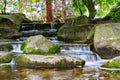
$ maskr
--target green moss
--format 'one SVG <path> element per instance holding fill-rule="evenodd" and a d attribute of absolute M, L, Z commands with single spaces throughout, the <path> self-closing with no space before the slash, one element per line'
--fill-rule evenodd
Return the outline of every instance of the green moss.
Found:
<path fill-rule="evenodd" d="M 25 40 L 22 45 L 21 48 L 21 49 L 24 53 L 26 48 L 28 42 L 29 41 Z"/>
<path fill-rule="evenodd" d="M 35 48 L 31 47 L 29 49 L 28 47 L 25 53 L 35 53 Z"/>
<path fill-rule="evenodd" d="M 55 44 L 55 45 L 52 46 L 48 51 L 48 53 L 56 53 L 60 51 L 60 46 Z"/>
<path fill-rule="evenodd" d="M 60 51 L 60 46 L 55 44 L 56 45 L 54 45 L 47 51 L 39 49 L 35 50 L 35 48 L 31 47 L 26 49 L 26 46 L 28 42 L 26 41 L 28 40 L 24 41 L 24 43 L 22 45 L 22 49 L 24 53 L 28 53 L 33 54 L 31 53 L 40 54 L 45 54 L 56 53 Z"/>
<path fill-rule="evenodd" d="M 25 64 L 30 63 L 30 60 L 27 58 L 23 56 L 18 56 L 16 59 L 16 65 L 19 64 Z"/>
<path fill-rule="evenodd" d="M 58 65 L 65 65 L 67 61 L 65 60 L 67 59 L 63 58 L 57 62 L 55 63 Z"/>
<path fill-rule="evenodd" d="M 107 61 L 103 63 L 101 67 L 105 67 L 109 68 L 110 66 L 109 65 L 109 61 Z"/>
<path fill-rule="evenodd" d="M 120 68 L 120 60 L 119 59 L 116 59 L 112 60 L 109 64 L 110 67 L 113 68 Z"/>
<path fill-rule="evenodd" d="M 61 66 L 66 66 L 71 62 L 69 62 L 64 58 L 62 58 L 62 59 L 56 62 L 55 64 L 58 66 L 60 65 Z M 71 65 L 72 65 L 72 64 L 71 63 Z"/>
<path fill-rule="evenodd" d="M 82 66 L 86 65 L 85 64 L 85 60 L 81 60 L 83 59 L 80 60 L 75 63 Z"/>
<path fill-rule="evenodd" d="M 23 52 L 24 53 L 34 53 L 35 51 L 35 49 L 33 47 L 27 48 L 26 49 L 28 42 L 29 41 L 25 40 L 22 45 L 21 49 Z"/>
<path fill-rule="evenodd" d="M 44 55 L 49 53 L 48 52 L 40 49 L 37 49 L 35 53 L 42 54 Z"/>
<path fill-rule="evenodd" d="M 0 55 L 0 63 L 9 63 L 12 59 L 13 58 L 11 54 L 2 54 L 4 55 Z"/>
<path fill-rule="evenodd" d="M 39 49 L 36 50 L 35 53 L 41 54 L 45 55 L 43 54 L 47 54 L 56 53 L 60 51 L 60 46 L 55 44 L 56 45 L 54 45 L 47 51 L 46 51 Z"/>
<path fill-rule="evenodd" d="M 102 65 L 102 67 L 113 68 L 120 68 L 120 60 L 118 59 L 113 59 L 115 60 L 104 62 Z"/>
<path fill-rule="evenodd" d="M 56 61 L 56 65 L 65 66 L 75 66 L 79 65 L 84 66 L 85 62 L 84 60 L 80 60 L 75 62 L 74 60 L 70 61 L 65 59 L 66 58 L 63 58 L 57 62 Z"/>

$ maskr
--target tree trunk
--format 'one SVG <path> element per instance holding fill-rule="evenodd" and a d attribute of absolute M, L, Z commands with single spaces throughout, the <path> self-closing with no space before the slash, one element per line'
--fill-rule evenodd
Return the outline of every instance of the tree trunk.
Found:
<path fill-rule="evenodd" d="M 52 2 L 51 2 L 47 0 L 46 1 L 46 20 L 47 22 L 51 22 L 52 20 Z"/>
<path fill-rule="evenodd" d="M 6 0 L 4 0 L 4 7 L 2 13 L 2 14 L 6 14 Z"/>
<path fill-rule="evenodd" d="M 96 14 L 96 11 L 93 0 L 82 0 L 85 5 L 87 8 L 89 12 L 89 16 L 92 20 L 95 16 Z"/>
<path fill-rule="evenodd" d="M 63 19 L 62 22 L 64 23 L 66 20 L 66 4 L 65 0 L 62 0 L 62 15 Z"/>

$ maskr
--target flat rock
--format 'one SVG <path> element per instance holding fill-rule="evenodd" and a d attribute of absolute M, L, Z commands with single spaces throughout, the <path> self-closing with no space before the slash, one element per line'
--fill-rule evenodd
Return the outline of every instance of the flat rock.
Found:
<path fill-rule="evenodd" d="M 35 55 L 31 54 L 23 54 L 25 55 L 18 56 L 16 59 L 16 65 L 24 66 L 29 67 L 38 68 L 45 67 L 49 68 L 58 67 L 62 68 L 63 67 L 73 67 L 84 66 L 85 62 L 84 60 L 79 59 L 67 56 L 61 55 L 37 55 L 33 54 Z"/>

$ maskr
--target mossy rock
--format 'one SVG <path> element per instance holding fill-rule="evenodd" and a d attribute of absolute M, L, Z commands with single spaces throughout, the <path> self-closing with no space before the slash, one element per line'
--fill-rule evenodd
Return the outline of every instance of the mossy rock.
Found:
<path fill-rule="evenodd" d="M 0 38 L 10 39 L 13 38 L 18 38 L 20 35 L 20 33 L 18 32 L 20 28 L 22 22 L 29 22 L 31 21 L 27 19 L 24 15 L 25 14 L 8 14 L 4 15 L 0 15 Z"/>
<path fill-rule="evenodd" d="M 0 44 L 0 51 L 12 51 L 12 45 L 10 44 Z"/>
<path fill-rule="evenodd" d="M 88 43 L 92 43 L 94 35 L 94 29 L 93 25 L 74 25 L 76 26 L 68 27 L 61 27 L 58 31 L 57 36 L 58 34 L 58 39 L 66 42 L 75 42 Z"/>
<path fill-rule="evenodd" d="M 18 38 L 20 36 L 20 32 L 19 34 L 18 30 L 14 29 L 10 29 L 9 27 L 0 27 L 0 38 L 9 39 L 14 38 Z"/>
<path fill-rule="evenodd" d="M 1 20 L 8 20 L 17 25 L 21 25 L 22 22 L 32 22 L 27 18 L 26 17 L 23 13 L 16 13 L 14 14 L 6 14 L 0 15 L 0 22 L 4 22 Z"/>
<path fill-rule="evenodd" d="M 113 58 L 119 55 L 120 55 L 119 51 L 120 53 L 120 23 L 108 23 L 106 24 L 101 24 L 96 26 L 94 37 L 94 45 L 95 49 L 99 55 L 103 58 Z"/>
<path fill-rule="evenodd" d="M 38 36 L 33 36 L 29 37 L 26 41 L 25 40 L 22 46 L 23 53 L 30 54 L 35 54 L 33 53 L 38 54 L 51 54 L 58 53 L 60 50 L 60 46 L 47 39 L 41 35 L 36 35 Z"/>
<path fill-rule="evenodd" d="M 120 68 L 120 56 L 116 57 L 109 61 L 103 63 L 101 67 L 110 68 Z"/>
<path fill-rule="evenodd" d="M 58 39 L 66 42 L 74 42 L 87 43 L 91 43 L 93 40 L 94 33 L 93 35 L 94 31 L 94 25 L 90 24 L 90 20 L 85 16 L 80 16 L 72 19 L 68 19 L 64 25 L 59 29 L 57 33 L 58 37 Z M 91 35 L 92 36 L 89 35 L 90 33 Z"/>
<path fill-rule="evenodd" d="M 9 63 L 12 59 L 14 57 L 14 53 L 8 52 L 0 52 L 0 63 Z"/>
<path fill-rule="evenodd" d="M 35 55 L 31 54 L 23 54 L 25 55 L 18 56 L 16 59 L 16 65 L 24 66 L 29 67 L 37 68 L 44 67 L 45 68 L 58 67 L 62 68 L 67 67 L 73 67 L 84 66 L 85 62 L 84 60 L 74 58 L 66 56 L 60 55 L 37 55 L 33 54 Z"/>
<path fill-rule="evenodd" d="M 72 26 L 76 25 L 85 24 L 89 24 L 90 23 L 90 19 L 86 16 L 78 16 L 80 17 L 71 18 L 66 20 L 65 24 L 63 26 L 69 27 L 70 26 L 72 25 Z M 69 25 L 69 26 L 68 26 L 68 25 Z"/>

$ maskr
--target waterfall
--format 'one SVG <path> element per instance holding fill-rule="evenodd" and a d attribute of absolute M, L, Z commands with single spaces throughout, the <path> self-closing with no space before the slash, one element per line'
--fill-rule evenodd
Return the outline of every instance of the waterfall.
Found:
<path fill-rule="evenodd" d="M 61 53 L 65 55 L 72 56 L 70 57 L 80 58 L 86 61 L 94 61 L 101 60 L 100 56 L 99 55 L 95 53 L 90 50 L 90 45 L 86 44 L 65 44 L 61 45 Z"/>
<path fill-rule="evenodd" d="M 18 43 L 14 44 L 15 43 L 11 44 L 13 49 L 11 52 L 13 52 L 22 53 L 21 46 L 22 44 L 19 43 L 17 44 Z"/>
<path fill-rule="evenodd" d="M 54 28 L 54 24 L 56 23 L 51 22 L 50 25 L 50 31 L 56 31 L 54 32 L 58 31 Z"/>

